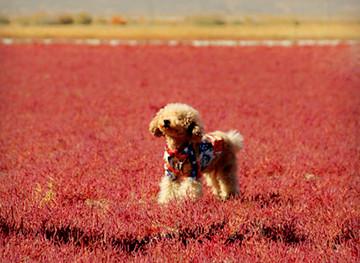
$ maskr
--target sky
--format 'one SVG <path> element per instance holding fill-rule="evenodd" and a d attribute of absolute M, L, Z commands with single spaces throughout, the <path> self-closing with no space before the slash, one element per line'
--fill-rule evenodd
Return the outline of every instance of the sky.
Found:
<path fill-rule="evenodd" d="M 179 16 L 188 15 L 211 14 L 242 15 L 252 15 L 256 14 L 265 15 L 284 15 L 307 16 L 314 17 L 318 16 L 325 17 L 360 17 L 360 0 L 0 0 L 0 13 L 5 14 L 24 14 L 38 12 L 47 12 L 51 13 L 68 12 L 78 12 L 83 11 L 99 15 L 121 14 L 130 15 L 165 16 L 171 16 L 175 15 Z"/>

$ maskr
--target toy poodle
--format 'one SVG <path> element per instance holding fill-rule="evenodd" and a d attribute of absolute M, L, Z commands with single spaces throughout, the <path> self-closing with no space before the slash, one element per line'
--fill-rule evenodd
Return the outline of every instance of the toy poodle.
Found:
<path fill-rule="evenodd" d="M 179 103 L 171 103 L 160 109 L 150 123 L 149 130 L 156 137 L 165 137 L 166 143 L 164 155 L 165 165 L 164 164 L 165 173 L 160 183 L 160 191 L 158 197 L 158 203 L 166 203 L 174 199 L 178 200 L 188 198 L 195 200 L 202 195 L 202 186 L 200 178 L 204 176 L 213 193 L 220 199 L 225 200 L 239 193 L 237 173 L 236 153 L 243 147 L 243 138 L 240 133 L 234 130 L 227 132 L 216 131 L 211 133 L 205 134 L 202 122 L 198 111 L 188 105 Z"/>

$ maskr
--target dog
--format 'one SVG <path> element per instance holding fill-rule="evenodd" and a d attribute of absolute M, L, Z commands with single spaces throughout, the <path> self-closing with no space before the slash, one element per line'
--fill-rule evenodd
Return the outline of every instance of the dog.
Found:
<path fill-rule="evenodd" d="M 157 137 L 165 137 L 166 143 L 164 155 L 164 163 L 165 174 L 162 178 L 160 184 L 160 190 L 158 196 L 158 203 L 162 204 L 170 202 L 172 200 L 179 200 L 187 198 L 195 200 L 202 196 L 202 188 L 201 179 L 202 175 L 205 177 L 207 185 L 212 189 L 213 194 L 221 200 L 225 200 L 232 196 L 239 195 L 239 188 L 237 176 L 237 169 L 236 154 L 243 146 L 243 137 L 238 131 L 234 130 L 227 132 L 216 131 L 211 133 L 205 134 L 203 124 L 201 120 L 199 112 L 189 105 L 180 103 L 170 103 L 159 110 L 151 121 L 149 126 L 149 130 L 151 134 Z"/>

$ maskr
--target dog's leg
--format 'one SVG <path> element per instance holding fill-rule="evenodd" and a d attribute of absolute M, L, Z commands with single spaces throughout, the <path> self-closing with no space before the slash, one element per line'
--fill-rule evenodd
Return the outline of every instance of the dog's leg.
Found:
<path fill-rule="evenodd" d="M 169 176 L 165 175 L 161 180 L 160 185 L 160 190 L 158 196 L 158 203 L 160 204 L 164 204 L 175 198 L 179 195 L 179 183 L 172 180 Z"/>
<path fill-rule="evenodd" d="M 219 195 L 221 199 L 225 200 L 232 196 L 235 196 L 239 194 L 239 190 L 237 174 L 237 168 L 235 163 L 233 163 L 226 166 L 219 172 L 217 177 L 220 188 L 220 193 Z"/>
<path fill-rule="evenodd" d="M 183 182 L 180 183 L 180 188 L 179 190 L 180 198 L 184 198 L 188 197 L 194 200 L 202 196 L 202 187 L 201 182 L 195 179 L 190 178 L 186 178 Z"/>
<path fill-rule="evenodd" d="M 218 181 L 215 176 L 217 175 L 213 172 L 214 173 L 205 173 L 203 174 L 205 178 L 206 184 L 211 188 L 212 192 L 215 196 L 219 196 L 220 192 L 220 186 Z"/>

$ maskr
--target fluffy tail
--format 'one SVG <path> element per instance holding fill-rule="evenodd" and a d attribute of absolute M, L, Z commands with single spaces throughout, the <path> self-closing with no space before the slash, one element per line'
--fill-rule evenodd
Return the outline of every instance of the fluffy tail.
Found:
<path fill-rule="evenodd" d="M 244 141 L 243 137 L 238 131 L 234 130 L 230 130 L 230 131 L 226 133 L 227 137 L 232 145 L 233 145 L 235 150 L 238 151 L 242 149 L 243 147 L 243 141 Z"/>

